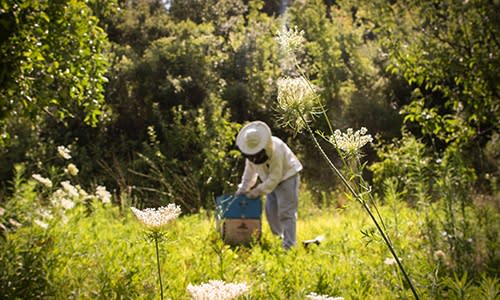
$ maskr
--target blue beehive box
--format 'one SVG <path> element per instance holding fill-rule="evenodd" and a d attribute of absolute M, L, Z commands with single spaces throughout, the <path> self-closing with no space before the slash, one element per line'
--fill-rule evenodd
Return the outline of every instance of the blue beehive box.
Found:
<path fill-rule="evenodd" d="M 261 219 L 262 205 L 260 198 L 252 199 L 249 198 L 244 195 L 222 195 L 217 197 L 216 198 L 216 211 L 218 219 Z"/>

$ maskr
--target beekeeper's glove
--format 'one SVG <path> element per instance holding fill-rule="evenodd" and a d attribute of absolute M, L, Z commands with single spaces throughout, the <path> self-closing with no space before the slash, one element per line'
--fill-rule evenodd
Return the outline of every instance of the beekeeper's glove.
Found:
<path fill-rule="evenodd" d="M 254 199 L 260 196 L 261 194 L 261 192 L 259 188 L 255 188 L 246 193 L 246 196 L 251 199 Z"/>
<path fill-rule="evenodd" d="M 246 194 L 246 190 L 241 187 L 239 187 L 235 193 L 235 195 L 238 195 L 236 196 Z"/>

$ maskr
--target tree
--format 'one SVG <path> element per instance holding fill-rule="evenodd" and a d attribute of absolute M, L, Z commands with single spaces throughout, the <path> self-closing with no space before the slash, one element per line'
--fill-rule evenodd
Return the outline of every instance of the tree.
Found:
<path fill-rule="evenodd" d="M 80 118 L 87 124 L 94 125 L 104 117 L 104 86 L 107 81 L 105 76 L 108 65 L 106 53 L 108 46 L 106 34 L 98 25 L 99 21 L 93 14 L 86 1 L 51 1 L 17 0 L 13 1 L 1 0 L 0 21 L 0 30 L 3 34 L 0 49 L 0 60 L 2 67 L 0 74 L 0 143 L 9 137 L 8 120 L 12 118 L 26 117 L 33 120 L 41 114 L 64 122 L 70 118 Z M 114 1 L 107 1 L 103 4 L 111 6 Z"/>
<path fill-rule="evenodd" d="M 467 1 L 381 1 L 360 2 L 359 16 L 372 29 L 384 52 L 388 58 L 387 70 L 395 75 L 404 78 L 411 87 L 412 91 L 410 102 L 405 105 L 401 111 L 404 117 L 405 127 L 418 137 L 422 137 L 438 158 L 453 152 L 460 156 L 478 172 L 480 181 L 487 180 L 486 172 L 498 172 L 498 166 L 489 164 L 484 149 L 488 143 L 494 142 L 495 133 L 499 131 L 500 117 L 500 23 L 497 12 L 500 8 L 500 2 L 483 0 Z"/>

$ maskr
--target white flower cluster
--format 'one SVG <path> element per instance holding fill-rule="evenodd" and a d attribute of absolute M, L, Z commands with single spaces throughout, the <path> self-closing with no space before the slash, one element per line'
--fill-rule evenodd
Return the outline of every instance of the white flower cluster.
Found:
<path fill-rule="evenodd" d="M 77 175 L 79 171 L 77 167 L 73 163 L 69 163 L 66 168 L 65 171 L 66 172 L 72 176 L 76 176 Z"/>
<path fill-rule="evenodd" d="M 279 78 L 277 82 L 278 92 L 277 98 L 278 106 L 281 111 L 281 119 L 285 125 L 287 125 L 298 131 L 305 127 L 306 123 L 310 121 L 310 116 L 318 112 L 318 107 L 321 107 L 316 102 L 316 87 L 311 84 L 304 76 L 294 77 L 295 78 L 287 77 Z"/>
<path fill-rule="evenodd" d="M 226 283 L 220 280 L 211 280 L 207 283 L 203 283 L 199 285 L 193 285 L 189 284 L 187 288 L 188 291 L 191 295 L 191 299 L 196 300 L 225 300 L 234 299 L 247 292 L 248 290 L 246 283 L 241 283 L 237 284 L 233 283 Z"/>
<path fill-rule="evenodd" d="M 341 150 L 345 152 L 350 154 L 357 153 L 362 147 L 368 143 L 372 142 L 372 137 L 370 134 L 366 134 L 368 130 L 363 126 L 361 129 L 354 132 L 352 128 L 347 129 L 346 133 L 343 133 L 339 130 L 335 130 L 334 135 L 330 137 L 330 142 Z"/>
<path fill-rule="evenodd" d="M 54 185 L 53 184 L 51 180 L 42 176 L 38 174 L 33 174 L 32 177 L 33 178 L 47 187 L 50 188 Z"/>
<path fill-rule="evenodd" d="M 152 229 L 156 229 L 160 228 L 175 219 L 179 216 L 181 212 L 181 208 L 175 204 L 171 203 L 164 207 L 154 208 L 147 208 L 143 210 L 140 210 L 134 207 L 130 207 L 132 211 L 139 221 L 147 227 Z"/>
<path fill-rule="evenodd" d="M 285 28 L 277 33 L 276 39 L 282 50 L 286 53 L 292 53 L 296 51 L 301 48 L 305 44 L 304 31 L 302 30 L 299 31 L 296 25 L 293 29 L 289 29 Z"/>
<path fill-rule="evenodd" d="M 57 149 L 58 152 L 61 157 L 67 160 L 71 159 L 72 158 L 70 154 L 70 150 L 64 146 L 58 146 Z"/>
<path fill-rule="evenodd" d="M 332 297 L 325 295 L 319 295 L 313 292 L 308 295 L 307 298 L 313 300 L 344 300 L 344 298 L 342 297 Z"/>
<path fill-rule="evenodd" d="M 305 108 L 310 107 L 314 99 L 315 93 L 313 86 L 308 83 L 307 79 L 301 76 L 296 78 L 285 77 L 279 78 L 277 82 L 278 90 L 278 94 L 277 98 L 280 109 L 287 110 L 291 108 Z"/>
<path fill-rule="evenodd" d="M 105 186 L 100 186 L 99 184 L 96 189 L 96 195 L 104 204 L 112 202 L 111 201 L 111 196 L 110 192 L 107 191 Z"/>

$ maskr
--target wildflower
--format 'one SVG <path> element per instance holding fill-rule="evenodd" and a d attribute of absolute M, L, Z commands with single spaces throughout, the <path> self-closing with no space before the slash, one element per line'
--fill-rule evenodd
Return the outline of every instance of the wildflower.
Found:
<path fill-rule="evenodd" d="M 278 102 L 278 107 L 282 115 L 281 118 L 284 123 L 299 131 L 305 126 L 305 122 L 309 121 L 308 117 L 318 111 L 316 101 L 317 96 L 316 93 L 316 89 L 307 79 L 302 76 L 293 78 L 289 77 L 283 77 L 277 80 L 278 92 L 277 100 Z"/>
<path fill-rule="evenodd" d="M 76 185 L 76 188 L 78 191 L 79 196 L 85 199 L 86 198 L 88 197 L 88 193 L 79 185 Z"/>
<path fill-rule="evenodd" d="M 2 207 L 0 207 L 0 216 L 4 215 L 5 213 L 5 209 Z"/>
<path fill-rule="evenodd" d="M 134 214 L 139 220 L 143 224 L 147 227 L 151 229 L 158 229 L 162 227 L 171 221 L 175 219 L 180 215 L 181 211 L 180 207 L 172 203 L 164 207 L 154 208 L 147 208 L 143 210 L 140 210 L 132 206 L 131 209 Z"/>
<path fill-rule="evenodd" d="M 69 163 L 65 171 L 71 175 L 71 176 L 75 176 L 77 175 L 79 171 L 77 167 L 72 163 Z"/>
<path fill-rule="evenodd" d="M 33 178 L 44 185 L 50 188 L 53 186 L 52 181 L 50 179 L 42 177 L 41 175 L 37 174 L 33 174 L 32 177 Z"/>
<path fill-rule="evenodd" d="M 64 146 L 58 146 L 57 149 L 59 155 L 63 158 L 67 160 L 72 158 L 70 154 L 70 150 Z"/>
<path fill-rule="evenodd" d="M 43 228 L 43 229 L 47 229 L 48 228 L 48 224 L 40 220 L 36 219 L 35 221 L 34 219 L 34 223 L 39 226 Z"/>
<path fill-rule="evenodd" d="M 446 255 L 442 250 L 438 250 L 434 252 L 434 258 L 437 260 L 444 260 L 446 259 Z"/>
<path fill-rule="evenodd" d="M 16 227 L 21 227 L 22 225 L 21 223 L 12 218 L 11 217 L 8 221 L 10 224 Z"/>
<path fill-rule="evenodd" d="M 203 283 L 199 285 L 193 285 L 189 284 L 187 288 L 188 291 L 191 295 L 191 299 L 196 300 L 205 300 L 216 299 L 225 300 L 234 299 L 247 292 L 248 290 L 246 283 L 241 283 L 237 284 L 231 283 L 226 283 L 220 280 L 211 280 L 207 283 Z"/>
<path fill-rule="evenodd" d="M 53 217 L 52 213 L 48 210 L 44 209 L 40 209 L 38 212 L 38 215 L 42 217 L 44 219 L 49 219 L 49 220 L 53 218 Z"/>
<path fill-rule="evenodd" d="M 384 260 L 384 264 L 388 265 L 390 265 L 388 266 L 393 265 L 397 263 L 396 259 L 392 258 L 387 258 Z"/>
<path fill-rule="evenodd" d="M 110 203 L 111 201 L 111 194 L 107 191 L 105 186 L 97 186 L 96 191 L 96 195 L 102 202 L 103 203 Z"/>
<path fill-rule="evenodd" d="M 79 195 L 79 193 L 76 187 L 75 187 L 68 181 L 64 181 L 60 183 L 63 187 L 65 192 L 69 195 L 73 197 L 78 197 Z"/>
<path fill-rule="evenodd" d="M 313 292 L 308 295 L 307 296 L 308 299 L 317 300 L 342 300 L 345 298 L 341 297 L 332 297 L 325 295 L 319 295 Z"/>
<path fill-rule="evenodd" d="M 337 147 L 344 152 L 348 154 L 354 154 L 358 153 L 360 149 L 368 143 L 372 142 L 372 137 L 370 134 L 366 134 L 368 130 L 363 126 L 361 129 L 354 132 L 352 128 L 347 129 L 346 133 L 342 133 L 339 129 L 335 130 L 334 135 L 330 137 L 329 142 Z"/>
<path fill-rule="evenodd" d="M 305 44 L 304 31 L 302 30 L 299 31 L 296 25 L 292 30 L 285 28 L 277 33 L 276 40 L 283 52 L 289 54 L 293 53 L 301 48 Z"/>
<path fill-rule="evenodd" d="M 61 200 L 60 198 L 60 203 L 63 208 L 67 210 L 72 209 L 75 205 L 75 203 L 73 201 L 66 198 L 62 198 Z"/>
<path fill-rule="evenodd" d="M 161 276 L 159 250 L 159 240 L 163 237 L 163 233 L 161 230 L 161 228 L 170 222 L 174 220 L 180 215 L 181 211 L 180 207 L 172 203 L 164 207 L 154 208 L 147 208 L 143 210 L 140 210 L 134 207 L 130 207 L 132 211 L 142 224 L 146 226 L 150 230 L 148 233 L 148 237 L 155 242 L 156 258 L 157 259 L 158 275 L 159 282 L 161 295 L 161 299 L 163 300 L 163 288 Z"/>

